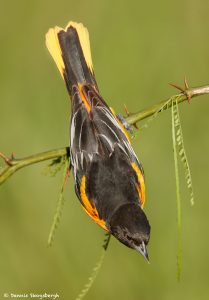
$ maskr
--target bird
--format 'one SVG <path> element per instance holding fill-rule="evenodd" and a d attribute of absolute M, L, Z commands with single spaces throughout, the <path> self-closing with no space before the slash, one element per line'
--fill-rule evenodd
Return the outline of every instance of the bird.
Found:
<path fill-rule="evenodd" d="M 120 242 L 128 247 L 137 251 L 149 262 L 147 246 L 150 238 L 150 233 L 151 227 L 144 211 L 145 193 L 144 170 L 135 153 L 132 147 L 129 133 L 124 123 L 107 104 L 100 94 L 93 67 L 91 55 L 89 35 L 87 28 L 81 23 L 70 21 L 65 28 L 58 27 L 50 28 L 46 35 L 46 45 L 57 66 L 60 73 L 64 81 L 71 100 L 70 145 L 70 162 L 69 169 L 72 168 L 75 185 L 75 192 L 82 206 L 87 214 L 99 225 L 106 231 L 113 236 Z"/>

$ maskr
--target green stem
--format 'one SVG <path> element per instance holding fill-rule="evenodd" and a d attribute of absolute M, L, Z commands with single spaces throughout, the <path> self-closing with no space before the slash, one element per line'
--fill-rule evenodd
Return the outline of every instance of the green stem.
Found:
<path fill-rule="evenodd" d="M 169 101 L 171 98 L 175 99 L 176 97 L 177 104 L 184 102 L 184 101 L 188 101 L 188 98 L 191 98 L 206 94 L 209 94 L 209 86 L 201 86 L 203 87 L 192 88 L 185 91 L 185 94 L 183 93 L 173 96 L 166 100 L 160 102 L 144 110 L 140 111 L 136 113 L 131 113 L 126 119 L 127 123 L 133 125 L 142 120 L 151 116 L 157 112 L 161 112 L 170 108 L 171 108 L 172 102 L 173 101 Z M 168 105 L 165 104 L 168 103 Z"/>
<path fill-rule="evenodd" d="M 51 159 L 55 159 L 67 155 L 68 150 L 69 149 L 65 147 L 60 149 L 48 151 L 40 153 L 30 156 L 20 159 L 16 159 L 12 158 L 11 159 L 7 158 L 5 160 L 5 156 L 0 153 L 0 157 L 2 157 L 6 162 L 8 166 L 3 169 L 0 173 L 0 184 L 1 184 L 18 170 L 29 165 L 37 163 L 43 161 Z"/>

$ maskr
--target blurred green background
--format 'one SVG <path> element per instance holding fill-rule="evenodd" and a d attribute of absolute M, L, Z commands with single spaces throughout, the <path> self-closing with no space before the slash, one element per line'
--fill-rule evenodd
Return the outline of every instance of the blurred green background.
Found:
<path fill-rule="evenodd" d="M 131 0 L 71 1 L 1 1 L 0 22 L 1 26 L 0 69 L 0 151 L 8 155 L 14 152 L 17 157 L 22 157 L 35 153 L 68 145 L 70 107 L 67 92 L 56 67 L 45 47 L 45 34 L 49 28 L 56 25 L 65 26 L 69 20 L 82 22 L 89 28 L 94 67 L 101 93 L 108 103 L 118 112 L 123 112 L 123 103 L 127 104 L 130 111 L 135 112 L 167 98 L 177 92 L 167 84 L 171 82 L 181 85 L 185 74 L 191 86 L 209 84 L 209 4 L 208 0 L 144 1 Z M 182 278 L 179 284 L 176 278 L 177 229 L 175 183 L 171 131 L 171 112 L 167 111 L 151 122 L 148 128 L 138 132 L 133 144 L 136 152 L 144 166 L 146 177 L 147 200 L 145 210 L 149 218 L 152 228 L 149 250 L 151 262 L 150 266 L 138 254 L 112 239 L 101 270 L 93 287 L 85 299 L 115 299 L 126 300 L 209 299 L 209 242 L 208 238 L 209 218 L 208 184 L 209 172 L 209 96 L 193 99 L 191 105 L 182 104 L 180 108 L 185 144 L 192 172 L 196 205 L 191 209 L 181 167 L 182 225 L 183 252 L 182 257 Z M 47 248 L 47 239 L 54 213 L 59 192 L 62 174 L 58 174 L 54 179 L 41 174 L 47 163 L 43 163 L 20 170 L 0 188 L 0 300 L 4 292 L 19 293 L 58 293 L 61 299 L 74 299 L 85 283 L 100 254 L 104 233 L 82 210 L 74 192 L 73 179 L 69 181 L 65 194 L 66 201 L 60 226 L 57 231 L 52 248 Z"/>

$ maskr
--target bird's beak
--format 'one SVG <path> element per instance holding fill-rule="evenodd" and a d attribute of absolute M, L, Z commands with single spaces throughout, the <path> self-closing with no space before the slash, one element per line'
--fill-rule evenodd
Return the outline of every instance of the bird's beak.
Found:
<path fill-rule="evenodd" d="M 140 244 L 141 245 L 134 248 L 147 260 L 148 264 L 149 263 L 149 259 L 148 252 L 146 246 L 144 242 L 143 242 Z"/>

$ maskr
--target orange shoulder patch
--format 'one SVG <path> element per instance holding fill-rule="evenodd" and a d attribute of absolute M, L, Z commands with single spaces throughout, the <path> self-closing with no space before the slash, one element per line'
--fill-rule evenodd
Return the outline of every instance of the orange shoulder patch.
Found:
<path fill-rule="evenodd" d="M 91 108 L 91 107 L 89 103 L 88 99 L 86 99 L 86 97 L 83 91 L 83 86 L 81 85 L 79 85 L 79 93 L 83 103 L 84 103 L 85 106 L 88 112 L 90 112 Z"/>
<path fill-rule="evenodd" d="M 137 175 L 138 181 L 137 188 L 139 195 L 141 201 L 140 202 L 142 208 L 144 207 L 145 201 L 145 186 L 144 177 L 141 171 L 135 162 L 132 162 L 132 167 L 135 171 Z"/>

